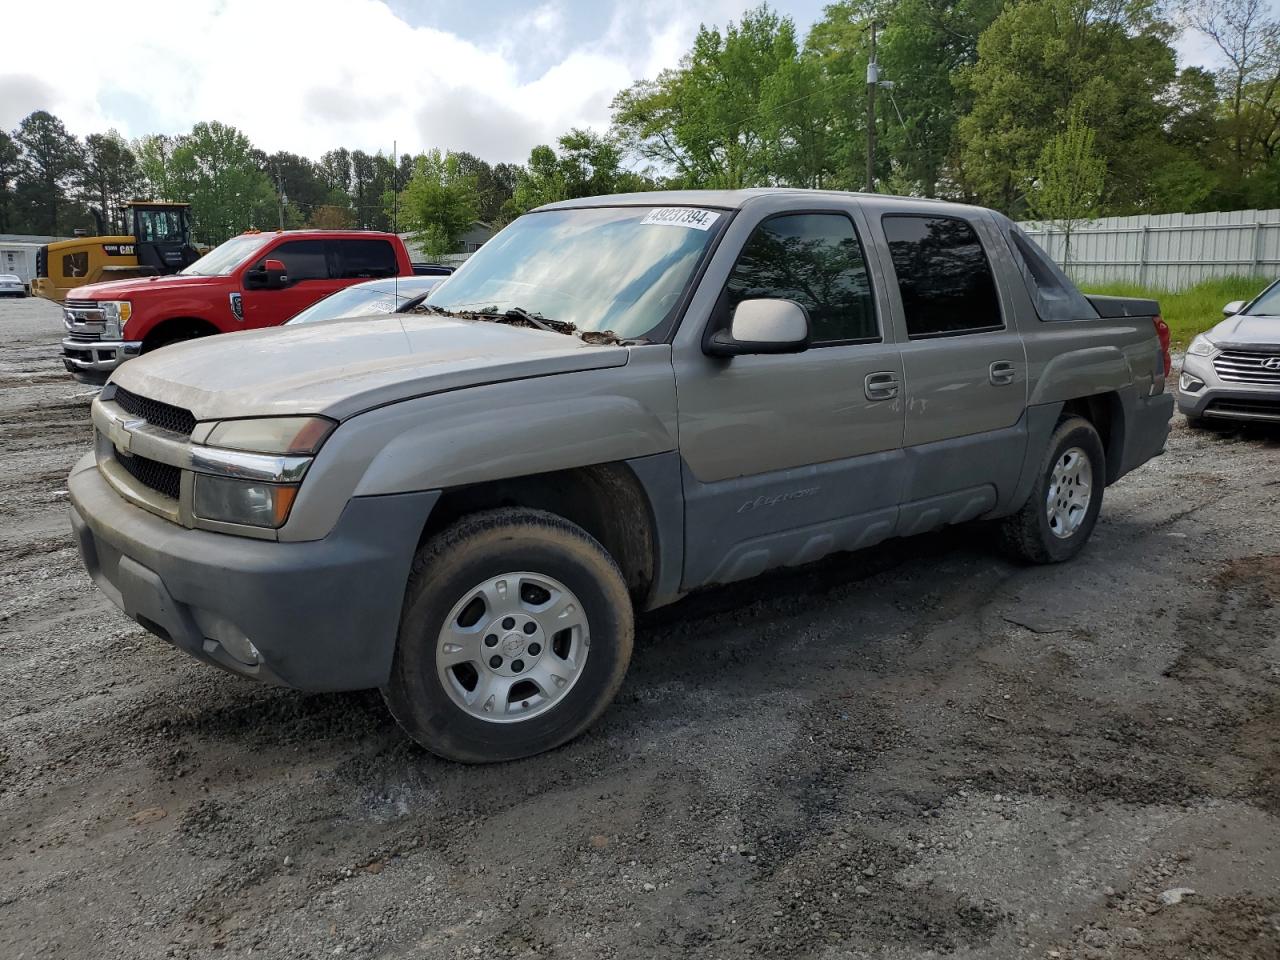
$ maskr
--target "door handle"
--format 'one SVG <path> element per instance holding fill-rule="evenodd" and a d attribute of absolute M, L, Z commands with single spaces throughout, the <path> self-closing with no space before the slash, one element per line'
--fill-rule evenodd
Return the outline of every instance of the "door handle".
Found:
<path fill-rule="evenodd" d="M 899 382 L 895 373 L 889 372 L 876 372 L 866 376 L 864 383 L 864 391 L 867 399 L 873 401 L 889 400 L 897 397 L 899 390 Z"/>
<path fill-rule="evenodd" d="M 1016 367 L 1011 361 L 1000 360 L 992 363 L 989 368 L 989 380 L 992 385 L 1008 385 L 1013 383 L 1016 377 Z"/>

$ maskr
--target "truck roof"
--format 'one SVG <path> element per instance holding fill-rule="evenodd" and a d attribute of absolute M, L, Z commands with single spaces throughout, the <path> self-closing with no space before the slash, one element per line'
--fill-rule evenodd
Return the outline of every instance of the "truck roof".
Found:
<path fill-rule="evenodd" d="M 852 200 L 868 208 L 898 211 L 915 207 L 932 212 L 973 212 L 982 208 L 964 204 L 932 199 L 856 192 L 795 188 L 753 188 L 736 190 L 675 190 L 606 195 L 560 201 L 536 208 L 542 210 L 607 206 L 696 206 L 729 209 L 740 209 L 767 198 L 794 197 L 798 203 L 817 198 L 847 201 Z"/>
<path fill-rule="evenodd" d="M 397 234 L 391 232 L 357 229 L 335 229 L 301 228 L 281 230 L 277 229 L 249 230 L 244 231 L 238 236 L 249 235 L 287 235 L 293 237 L 304 237 L 313 236 L 327 238 L 364 238 L 375 237 L 384 239 L 399 238 Z"/>

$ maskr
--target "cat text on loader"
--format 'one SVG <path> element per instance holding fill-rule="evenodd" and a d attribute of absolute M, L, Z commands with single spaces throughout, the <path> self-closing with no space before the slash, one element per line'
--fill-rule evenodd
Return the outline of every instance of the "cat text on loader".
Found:
<path fill-rule="evenodd" d="M 125 235 L 80 237 L 47 245 L 37 252 L 36 275 L 32 282 L 32 291 L 37 295 L 61 302 L 77 287 L 90 283 L 175 273 L 191 263 L 201 255 L 191 242 L 189 204 L 134 200 L 125 206 Z"/>

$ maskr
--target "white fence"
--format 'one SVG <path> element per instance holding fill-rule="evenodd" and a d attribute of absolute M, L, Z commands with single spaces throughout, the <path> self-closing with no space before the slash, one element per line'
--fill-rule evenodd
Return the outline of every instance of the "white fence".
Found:
<path fill-rule="evenodd" d="M 1080 223 L 1071 235 L 1069 260 L 1062 230 L 1054 225 L 1031 222 L 1020 224 L 1078 283 L 1131 282 L 1162 290 L 1179 290 L 1209 278 L 1238 275 L 1274 278 L 1280 271 L 1280 210 L 1247 210 L 1226 212 L 1115 217 Z"/>

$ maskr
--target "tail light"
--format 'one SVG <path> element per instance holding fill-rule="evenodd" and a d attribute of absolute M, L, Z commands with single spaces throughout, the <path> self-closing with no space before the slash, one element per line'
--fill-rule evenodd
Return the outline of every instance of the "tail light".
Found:
<path fill-rule="evenodd" d="M 1169 327 L 1159 314 L 1152 319 L 1159 342 L 1163 364 L 1164 377 L 1168 377 L 1171 371 L 1172 365 L 1170 350 L 1171 333 Z"/>

